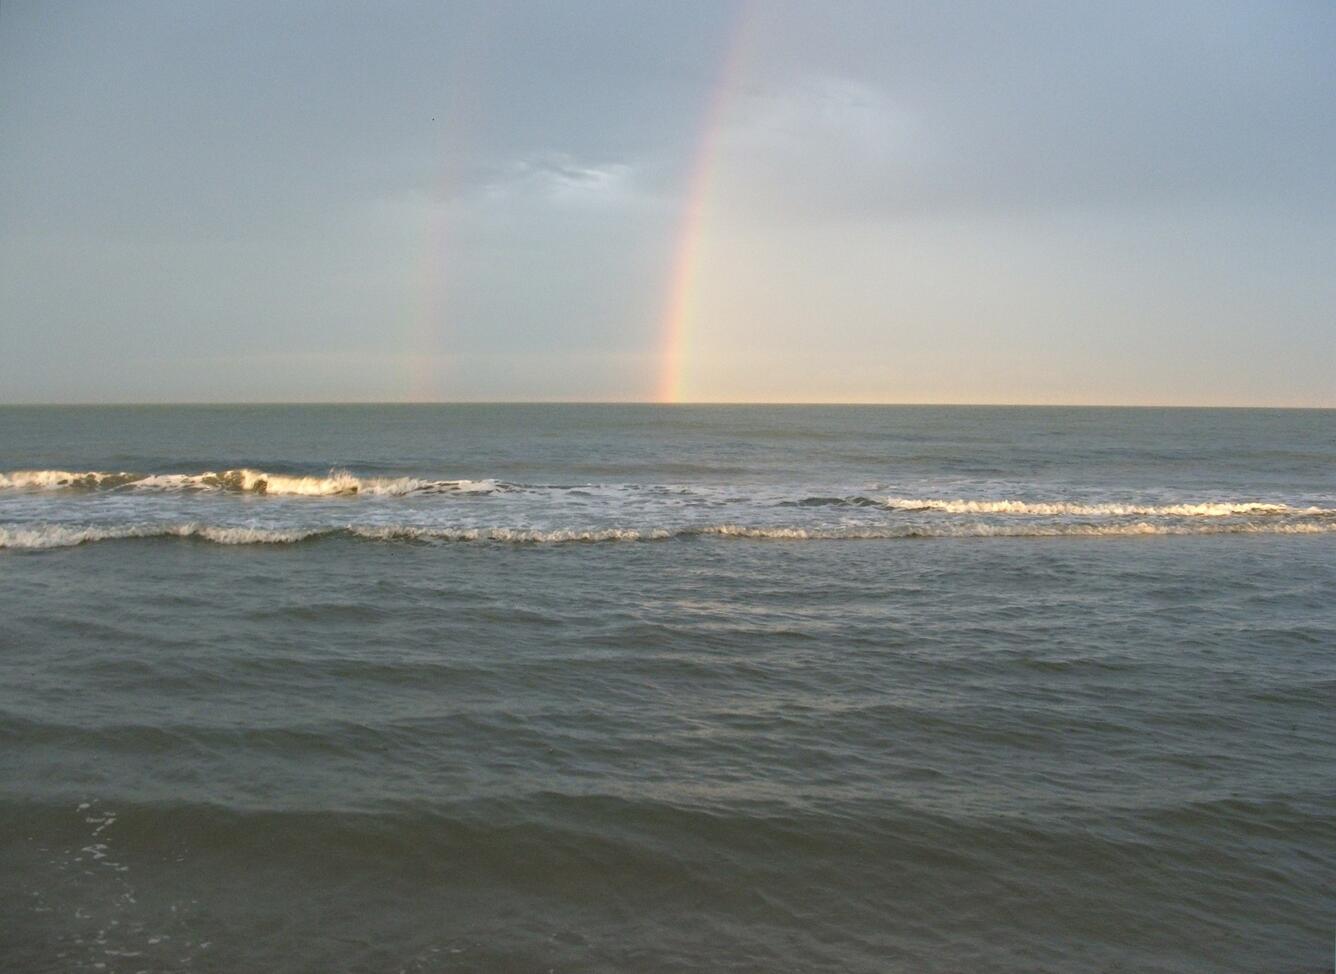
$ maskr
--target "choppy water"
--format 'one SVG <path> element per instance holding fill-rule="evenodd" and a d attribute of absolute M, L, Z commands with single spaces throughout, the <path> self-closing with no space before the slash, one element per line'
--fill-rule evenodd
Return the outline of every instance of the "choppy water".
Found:
<path fill-rule="evenodd" d="M 0 408 L 0 968 L 24 971 L 1330 971 L 1336 895 L 1336 421 L 1334 412 L 800 407 L 453 406 L 446 407 Z"/>

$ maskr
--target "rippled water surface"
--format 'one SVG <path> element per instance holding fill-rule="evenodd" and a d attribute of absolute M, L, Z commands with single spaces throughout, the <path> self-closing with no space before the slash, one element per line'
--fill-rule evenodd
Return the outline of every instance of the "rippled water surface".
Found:
<path fill-rule="evenodd" d="M 0 969 L 22 971 L 1330 971 L 1336 886 L 1336 412 L 802 407 L 454 406 L 447 407 L 4 408 L 0 422 Z"/>

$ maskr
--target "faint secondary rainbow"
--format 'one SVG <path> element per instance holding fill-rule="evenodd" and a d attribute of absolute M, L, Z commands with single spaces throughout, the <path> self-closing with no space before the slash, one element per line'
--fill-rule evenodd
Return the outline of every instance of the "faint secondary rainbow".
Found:
<path fill-rule="evenodd" d="M 446 383 L 452 373 L 450 338 L 452 334 L 450 311 L 451 286 L 456 280 L 454 238 L 450 221 L 453 199 L 460 187 L 461 165 L 470 135 L 478 129 L 483 107 L 477 82 L 489 49 L 484 10 L 459 11 L 449 46 L 442 52 L 447 60 L 446 82 L 438 94 L 439 110 L 430 120 L 440 159 L 435 190 L 425 201 L 424 236 L 416 306 L 411 310 L 413 325 L 409 338 L 404 395 L 406 401 L 437 401 L 453 397 L 454 392 Z"/>
<path fill-rule="evenodd" d="M 734 15 L 734 21 L 715 84 L 710 95 L 686 184 L 685 198 L 674 239 L 673 255 L 660 328 L 659 375 L 655 390 L 655 401 L 673 404 L 681 400 L 683 373 L 697 295 L 701 245 L 706 231 L 706 214 L 709 203 L 719 143 L 727 108 L 739 66 L 743 59 L 744 41 L 751 5 L 750 0 L 739 0 Z"/>

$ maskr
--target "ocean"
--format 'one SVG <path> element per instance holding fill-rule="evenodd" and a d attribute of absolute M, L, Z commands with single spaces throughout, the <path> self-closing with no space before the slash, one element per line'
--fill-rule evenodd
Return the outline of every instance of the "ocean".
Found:
<path fill-rule="evenodd" d="M 344 406 L 0 407 L 0 970 L 20 972 L 673 972 L 1330 972 L 1336 910 L 1336 411 L 798 406 L 350 405 Z"/>

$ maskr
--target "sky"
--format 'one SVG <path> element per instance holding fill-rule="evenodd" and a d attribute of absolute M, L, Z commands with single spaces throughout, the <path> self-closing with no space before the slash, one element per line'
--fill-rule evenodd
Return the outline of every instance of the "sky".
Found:
<path fill-rule="evenodd" d="M 744 0 L 225 3 L 4 1 L 0 6 L 0 402 L 353 401 L 761 401 L 1336 406 L 1336 5 L 1329 2 L 1040 3 Z"/>

